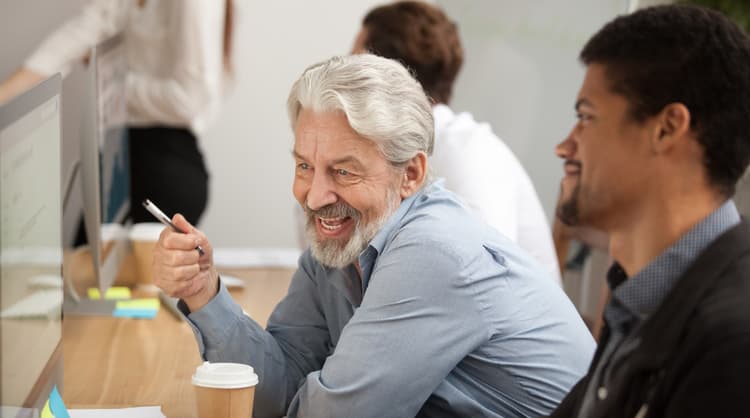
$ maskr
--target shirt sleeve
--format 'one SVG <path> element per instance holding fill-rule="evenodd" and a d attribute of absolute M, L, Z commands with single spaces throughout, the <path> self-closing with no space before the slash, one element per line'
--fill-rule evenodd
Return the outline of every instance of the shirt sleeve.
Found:
<path fill-rule="evenodd" d="M 176 0 L 171 2 L 172 8 L 169 18 L 170 26 L 166 32 L 170 52 L 174 58 L 169 63 L 170 68 L 165 68 L 162 74 L 155 74 L 133 71 L 129 72 L 126 80 L 128 93 L 129 109 L 136 114 L 148 115 L 149 119 L 158 121 L 168 125 L 184 126 L 190 124 L 195 117 L 203 112 L 212 99 L 212 92 L 219 91 L 222 67 L 221 51 L 224 19 L 225 2 L 217 0 Z"/>
<path fill-rule="evenodd" d="M 259 377 L 259 383 L 255 390 L 254 417 L 276 417 L 285 415 L 287 407 L 307 373 L 320 369 L 331 345 L 330 336 L 318 300 L 309 257 L 303 256 L 300 260 L 300 267 L 294 275 L 287 295 L 274 310 L 266 330 L 244 313 L 222 284 L 217 295 L 201 309 L 188 315 L 188 320 L 196 337 L 201 355 L 205 360 L 242 363 L 251 365 Z"/>
<path fill-rule="evenodd" d="M 473 297 L 474 287 L 459 271 L 462 263 L 452 251 L 439 243 L 421 242 L 398 243 L 394 241 L 391 248 L 379 258 L 362 303 L 344 329 L 333 354 L 327 358 L 321 370 L 310 373 L 290 405 L 288 417 L 355 416 L 360 418 L 381 417 L 386 409 L 389 417 L 413 417 L 449 373 L 465 356 L 489 338 L 490 327 L 480 314 L 480 306 Z"/>
<path fill-rule="evenodd" d="M 46 38 L 25 62 L 23 66 L 42 75 L 47 76 L 59 71 L 66 75 L 75 61 L 84 57 L 91 47 L 121 31 L 127 22 L 127 8 L 130 1 L 122 0 L 91 0 L 77 16 L 68 21 Z"/>

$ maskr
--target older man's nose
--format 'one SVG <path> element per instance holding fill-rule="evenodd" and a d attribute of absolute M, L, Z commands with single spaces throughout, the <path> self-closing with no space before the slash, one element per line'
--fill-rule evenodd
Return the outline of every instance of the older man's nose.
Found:
<path fill-rule="evenodd" d="M 338 198 L 331 181 L 325 174 L 315 172 L 306 199 L 306 204 L 310 209 L 315 210 L 337 202 Z"/>

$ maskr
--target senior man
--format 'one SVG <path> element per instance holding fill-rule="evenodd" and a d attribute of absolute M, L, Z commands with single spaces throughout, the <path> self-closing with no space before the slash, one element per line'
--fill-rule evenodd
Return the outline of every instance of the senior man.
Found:
<path fill-rule="evenodd" d="M 180 307 L 194 330 L 201 354 L 206 360 L 241 362 L 254 366 L 260 378 L 254 406 L 254 416 L 367 417 L 459 416 L 470 417 L 528 416 L 550 412 L 587 369 L 594 347 L 593 340 L 571 303 L 541 265 L 506 238 L 479 220 L 439 183 L 429 182 L 427 159 L 433 145 L 433 123 L 430 104 L 419 83 L 398 62 L 367 54 L 333 58 L 308 68 L 294 84 L 288 99 L 288 111 L 295 138 L 293 152 L 295 164 L 294 195 L 307 214 L 307 231 L 312 246 L 301 257 L 286 297 L 276 307 L 265 330 L 242 312 L 223 286 L 212 262 L 212 248 L 206 237 L 177 215 L 173 221 L 190 233 L 181 235 L 165 229 L 155 251 L 156 284 L 169 294 L 182 298 Z M 203 256 L 193 249 L 198 243 L 206 250 Z"/>

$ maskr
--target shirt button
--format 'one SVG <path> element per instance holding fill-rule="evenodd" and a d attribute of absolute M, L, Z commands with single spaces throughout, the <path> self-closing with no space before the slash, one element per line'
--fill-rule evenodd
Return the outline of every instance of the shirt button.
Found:
<path fill-rule="evenodd" d="M 599 400 L 604 400 L 607 398 L 608 394 L 606 387 L 602 386 L 603 387 L 599 387 L 597 391 L 597 396 Z"/>

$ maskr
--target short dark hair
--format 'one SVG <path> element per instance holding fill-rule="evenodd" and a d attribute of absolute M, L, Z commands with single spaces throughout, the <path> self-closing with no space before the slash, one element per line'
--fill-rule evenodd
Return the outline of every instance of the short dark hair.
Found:
<path fill-rule="evenodd" d="M 750 159 L 750 38 L 734 23 L 718 12 L 702 7 L 683 5 L 669 5 L 647 8 L 616 18 L 601 29 L 586 43 L 579 57 L 584 64 L 598 63 L 603 65 L 612 90 L 628 99 L 630 116 L 638 122 L 657 114 L 669 103 L 681 103 L 689 109 L 691 117 L 691 127 L 704 151 L 704 162 L 710 182 L 726 196 L 733 196 L 736 181 L 741 177 Z"/>
<path fill-rule="evenodd" d="M 399 61 L 412 71 L 427 93 L 436 103 L 448 103 L 452 93 L 452 87 L 463 61 L 463 53 L 456 24 L 447 17 L 439 8 L 423 2 L 415 1 L 402 1 L 378 7 L 370 11 L 362 21 L 367 32 L 364 46 L 371 53 Z"/>

